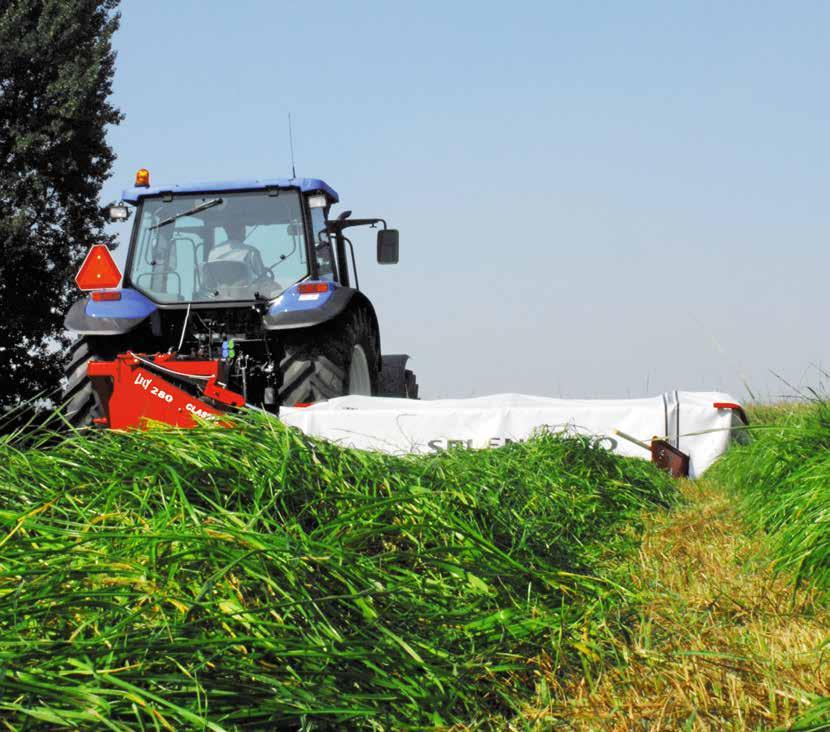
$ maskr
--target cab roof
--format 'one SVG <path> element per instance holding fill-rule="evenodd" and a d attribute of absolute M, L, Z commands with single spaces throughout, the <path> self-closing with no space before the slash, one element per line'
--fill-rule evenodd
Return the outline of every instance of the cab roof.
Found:
<path fill-rule="evenodd" d="M 319 191 L 325 193 L 332 203 L 336 203 L 340 200 L 338 193 L 322 180 L 313 178 L 283 178 L 279 179 L 256 179 L 232 181 L 221 181 L 194 183 L 179 185 L 162 185 L 147 187 L 135 187 L 124 189 L 122 196 L 122 200 L 135 205 L 142 199 L 146 197 L 160 195 L 164 193 L 180 194 L 191 193 L 209 193 L 248 190 L 264 190 L 269 188 L 298 189 L 302 192 L 312 192 Z"/>

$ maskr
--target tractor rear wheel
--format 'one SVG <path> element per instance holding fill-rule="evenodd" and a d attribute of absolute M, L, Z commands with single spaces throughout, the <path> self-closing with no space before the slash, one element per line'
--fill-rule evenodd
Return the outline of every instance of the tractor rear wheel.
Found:
<path fill-rule="evenodd" d="M 65 380 L 61 401 L 64 406 L 64 414 L 69 423 L 75 427 L 83 427 L 92 425 L 94 419 L 103 416 L 103 412 L 97 396 L 87 375 L 87 364 L 99 355 L 92 351 L 90 340 L 81 336 L 70 348 L 68 355 L 64 374 Z"/>
<path fill-rule="evenodd" d="M 322 326 L 288 333 L 282 338 L 281 383 L 279 390 L 279 403 L 284 406 L 321 401 L 349 394 L 373 395 L 377 393 L 380 359 L 377 339 L 368 310 L 356 308 Z"/>

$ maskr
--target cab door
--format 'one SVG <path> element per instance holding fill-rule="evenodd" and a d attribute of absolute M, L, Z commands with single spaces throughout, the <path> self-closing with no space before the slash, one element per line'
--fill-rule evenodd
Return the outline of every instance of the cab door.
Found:
<path fill-rule="evenodd" d="M 338 282 L 347 286 L 349 281 L 348 264 L 337 256 L 337 247 L 333 237 L 328 231 L 326 225 L 326 209 L 321 207 L 311 207 L 310 211 L 311 225 L 313 240 L 312 249 L 315 255 L 319 279 Z"/>

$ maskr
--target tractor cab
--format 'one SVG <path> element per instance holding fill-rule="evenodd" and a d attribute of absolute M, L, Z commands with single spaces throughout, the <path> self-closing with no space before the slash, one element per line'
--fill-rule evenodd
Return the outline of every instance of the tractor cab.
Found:
<path fill-rule="evenodd" d="M 123 200 L 137 207 L 126 267 L 125 282 L 155 302 L 164 305 L 180 303 L 218 303 L 271 300 L 279 296 L 290 286 L 304 279 L 340 281 L 342 277 L 338 269 L 326 222 L 328 209 L 339 199 L 337 193 L 322 181 L 314 179 L 251 181 L 151 188 L 147 171 L 140 171 L 134 188 L 124 191 Z M 121 220 L 130 213 L 122 203 L 110 210 Z M 340 269 L 348 276 L 345 263 Z"/>
<path fill-rule="evenodd" d="M 350 226 L 384 224 L 378 236 L 378 262 L 391 263 L 397 262 L 397 232 L 387 229 L 383 219 L 352 220 L 342 215 L 334 221 L 328 221 L 329 209 L 340 199 L 333 189 L 320 179 L 280 179 L 151 188 L 147 170 L 140 170 L 134 187 L 124 191 L 122 203 L 110 208 L 112 220 L 123 220 L 131 215 L 124 202 L 137 206 L 124 282 L 158 304 L 207 303 L 271 300 L 285 292 L 290 286 L 305 279 L 331 281 L 347 286 L 357 279 L 353 250 L 348 262 L 345 249 L 352 244 L 341 233 Z"/>

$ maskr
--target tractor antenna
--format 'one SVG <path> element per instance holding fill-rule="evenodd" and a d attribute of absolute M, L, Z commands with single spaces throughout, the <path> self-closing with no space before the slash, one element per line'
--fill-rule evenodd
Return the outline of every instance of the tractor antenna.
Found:
<path fill-rule="evenodd" d="M 292 169 L 292 178 L 296 178 L 295 164 L 294 155 L 294 151 L 293 134 L 292 117 L 290 111 L 288 114 L 288 123 L 289 139 L 291 159 Z"/>

